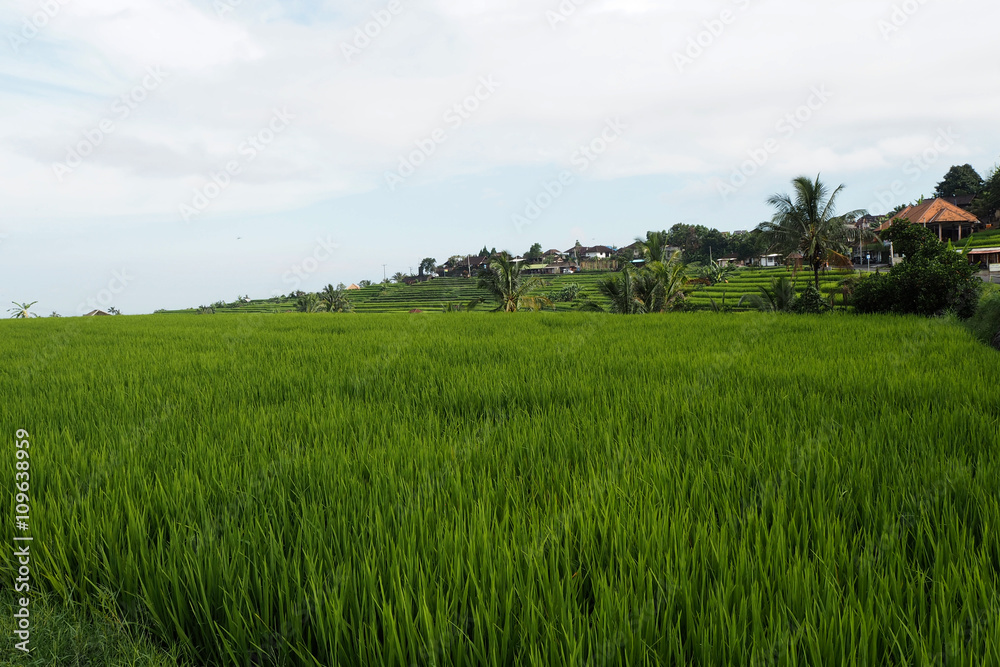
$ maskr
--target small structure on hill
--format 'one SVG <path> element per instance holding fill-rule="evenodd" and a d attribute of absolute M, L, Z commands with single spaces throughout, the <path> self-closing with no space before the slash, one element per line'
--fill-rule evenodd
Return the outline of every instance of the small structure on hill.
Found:
<path fill-rule="evenodd" d="M 111 313 L 98 309 L 99 310 L 94 310 L 86 314 L 85 317 L 104 316 L 111 316 Z"/>
<path fill-rule="evenodd" d="M 905 208 L 881 226 L 877 231 L 884 232 L 897 220 L 908 219 L 911 223 L 918 224 L 937 232 L 940 241 L 960 241 L 983 226 L 976 216 L 943 198 L 938 198 Z"/>

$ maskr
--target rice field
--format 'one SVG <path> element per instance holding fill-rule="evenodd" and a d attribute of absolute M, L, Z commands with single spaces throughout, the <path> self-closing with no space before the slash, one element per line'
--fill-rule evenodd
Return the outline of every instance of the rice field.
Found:
<path fill-rule="evenodd" d="M 949 321 L 878 317 L 692 313 L 630 318 L 578 313 L 424 315 L 280 315 L 73 318 L 0 322 L 0 423 L 31 432 L 35 574 L 48 592 L 86 604 L 113 600 L 122 616 L 198 665 L 1000 665 L 1000 496 L 998 354 Z M 1 495 L 6 517 L 14 514 L 11 482 Z M 0 576 L 11 582 L 15 565 L 0 560 Z M 11 545 L 12 525 L 4 521 L 3 540 Z"/>

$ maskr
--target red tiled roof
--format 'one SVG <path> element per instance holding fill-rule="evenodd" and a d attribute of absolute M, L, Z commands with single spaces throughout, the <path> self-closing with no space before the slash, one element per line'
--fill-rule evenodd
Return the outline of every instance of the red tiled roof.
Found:
<path fill-rule="evenodd" d="M 901 211 L 894 217 L 880 227 L 878 231 L 885 231 L 896 220 L 907 218 L 911 223 L 922 224 L 953 223 L 978 223 L 979 221 L 977 217 L 942 198 L 926 201 L 916 206 L 911 206 Z"/>

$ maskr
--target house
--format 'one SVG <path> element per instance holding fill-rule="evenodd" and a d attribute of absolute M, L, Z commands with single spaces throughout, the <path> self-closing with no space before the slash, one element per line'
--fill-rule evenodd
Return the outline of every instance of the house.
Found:
<path fill-rule="evenodd" d="M 349 291 L 355 291 L 363 289 L 358 285 L 356 284 L 351 284 L 347 289 Z"/>
<path fill-rule="evenodd" d="M 971 262 L 980 263 L 984 269 L 992 273 L 1000 273 L 1000 247 L 994 247 L 990 248 L 982 248 L 969 251 L 969 258 Z"/>
<path fill-rule="evenodd" d="M 90 312 L 83 316 L 86 317 L 103 316 L 111 316 L 111 314 L 105 311 L 99 309 Z"/>
<path fill-rule="evenodd" d="M 556 249 L 550 249 L 543 254 L 543 257 L 547 259 L 553 259 L 558 258 L 564 256 L 564 253 Z"/>
<path fill-rule="evenodd" d="M 771 253 L 773 254 L 764 255 L 753 258 L 751 261 L 752 266 L 755 266 L 763 268 L 773 268 L 781 266 L 781 255 L 777 253 Z"/>
<path fill-rule="evenodd" d="M 938 198 L 905 208 L 878 228 L 878 232 L 884 232 L 897 220 L 906 219 L 915 224 L 919 224 L 936 232 L 940 241 L 960 241 L 983 226 L 976 216 L 953 204 L 945 198 Z"/>
<path fill-rule="evenodd" d="M 724 257 L 717 260 L 717 264 L 722 267 L 725 267 L 730 265 L 737 266 L 742 265 L 737 257 Z"/>
<path fill-rule="evenodd" d="M 488 268 L 491 258 L 487 255 L 475 256 L 454 257 L 440 267 L 439 270 L 442 275 L 450 277 L 474 277 L 483 269 Z"/>

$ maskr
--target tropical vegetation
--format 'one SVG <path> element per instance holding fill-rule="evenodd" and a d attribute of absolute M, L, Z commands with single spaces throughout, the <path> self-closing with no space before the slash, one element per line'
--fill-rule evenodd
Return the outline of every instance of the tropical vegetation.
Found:
<path fill-rule="evenodd" d="M 1000 552 L 1000 466 L 995 457 L 1000 396 L 993 390 L 998 354 L 944 318 L 787 316 L 750 313 L 724 318 L 706 312 L 631 319 L 576 313 L 513 317 L 473 313 L 463 316 L 253 317 L 142 316 L 79 322 L 69 318 L 0 323 L 0 421 L 31 431 L 34 551 L 32 586 L 175 650 L 196 665 L 582 665 L 998 664 L 996 554 Z M 16 560 L 0 559 L 0 578 L 13 582 Z M 13 517 L 14 497 L 7 484 L 0 512 Z M 37 631 L 45 632 L 61 619 L 39 615 Z M 0 540 L 12 545 L 13 522 L 0 526 Z M 68 652 L 43 664 L 71 664 Z M 116 664 L 145 664 L 133 655 Z"/>

